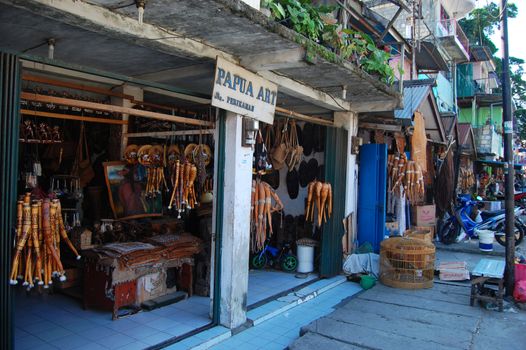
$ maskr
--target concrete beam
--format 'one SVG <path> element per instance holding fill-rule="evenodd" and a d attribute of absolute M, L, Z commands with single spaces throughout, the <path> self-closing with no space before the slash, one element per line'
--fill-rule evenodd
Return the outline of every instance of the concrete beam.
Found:
<path fill-rule="evenodd" d="M 235 57 L 211 46 L 194 39 L 188 38 L 179 33 L 147 23 L 139 24 L 138 20 L 84 1 L 72 0 L 0 0 L 0 2 L 64 23 L 90 31 L 118 39 L 122 39 L 169 54 L 185 57 L 216 59 L 217 55 L 233 62 L 238 62 Z"/>
<path fill-rule="evenodd" d="M 124 40 L 168 54 L 189 58 L 215 60 L 218 55 L 236 64 L 240 64 L 239 60 L 234 56 L 198 40 L 187 38 L 182 34 L 154 25 L 146 23 L 140 25 L 136 19 L 109 10 L 105 8 L 82 1 L 72 0 L 0 0 L 0 2 L 28 11 L 37 15 L 42 16 L 109 37 Z M 259 74 L 277 84 L 281 92 L 327 109 L 336 111 L 351 110 L 350 103 L 338 98 L 333 98 L 329 94 L 308 86 L 289 78 L 266 71 Z M 293 55 L 289 63 L 283 61 L 287 53 L 272 62 L 268 57 L 262 57 L 252 64 L 267 68 L 287 64 L 300 64 L 301 62 L 293 62 L 301 56 L 301 50 L 297 50 Z M 250 63 L 245 58 L 245 64 L 250 65 Z"/>
<path fill-rule="evenodd" d="M 403 108 L 398 102 L 397 100 L 391 99 L 387 101 L 367 101 L 353 102 L 352 105 L 353 111 L 359 113 L 374 112 L 378 112 L 391 111 L 397 109 Z"/>
<path fill-rule="evenodd" d="M 271 52 L 264 54 L 244 56 L 240 58 L 240 63 L 245 67 L 253 71 L 262 71 L 284 69 L 291 68 L 304 67 L 309 64 L 304 60 L 306 52 L 304 48 L 298 48 L 296 49 L 292 49 L 275 52 Z"/>
<path fill-rule="evenodd" d="M 350 111 L 354 109 L 348 101 L 332 96 L 327 93 L 321 91 L 305 85 L 285 76 L 274 73 L 270 71 L 261 71 L 257 73 L 264 78 L 275 83 L 279 86 L 279 91 L 290 96 L 299 98 L 308 101 L 313 104 L 334 111 Z"/>
<path fill-rule="evenodd" d="M 193 65 L 191 66 L 174 68 L 150 73 L 143 74 L 135 77 L 139 79 L 158 82 L 163 82 L 170 81 L 178 79 L 192 79 L 205 77 L 213 77 L 214 73 L 214 66 L 209 63 L 205 63 L 201 64 Z"/>
<path fill-rule="evenodd" d="M 210 104 L 212 99 L 208 99 L 192 96 L 187 95 L 165 90 L 153 87 L 144 87 L 143 90 L 148 92 L 157 93 L 157 94 L 175 98 L 182 99 L 187 101 L 191 101 L 200 104 Z"/>

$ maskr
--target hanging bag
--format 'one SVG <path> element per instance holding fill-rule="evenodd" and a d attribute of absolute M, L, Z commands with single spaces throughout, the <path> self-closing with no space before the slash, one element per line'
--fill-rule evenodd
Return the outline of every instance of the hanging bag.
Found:
<path fill-rule="evenodd" d="M 303 153 L 303 147 L 299 145 L 298 136 L 296 122 L 293 120 L 291 121 L 290 130 L 288 148 L 287 158 L 286 162 L 290 172 L 291 171 L 296 168 L 296 167 L 301 161 Z"/>
<path fill-rule="evenodd" d="M 275 170 L 279 170 L 283 168 L 285 164 L 285 161 L 287 156 L 286 133 L 287 135 L 286 123 L 282 130 L 281 125 L 278 121 L 277 125 L 277 129 L 275 133 L 275 143 L 273 148 L 271 152 L 271 158 L 273 167 Z"/>
<path fill-rule="evenodd" d="M 254 154 L 254 163 L 253 167 L 256 173 L 263 173 L 272 167 L 268 164 L 267 155 L 267 150 L 260 130 L 259 130 L 256 138 L 256 142 Z"/>
<path fill-rule="evenodd" d="M 77 149 L 77 154 L 76 159 L 74 163 L 72 171 L 72 175 L 78 176 L 80 180 L 80 187 L 84 187 L 94 178 L 95 174 L 91 164 L 86 136 L 85 131 L 84 123 L 81 123 L 79 142 Z"/>

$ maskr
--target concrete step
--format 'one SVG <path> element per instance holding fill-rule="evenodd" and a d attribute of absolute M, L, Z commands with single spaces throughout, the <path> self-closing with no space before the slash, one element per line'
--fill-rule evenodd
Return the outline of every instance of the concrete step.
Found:
<path fill-rule="evenodd" d="M 254 309 L 247 313 L 248 329 L 258 325 L 291 309 L 317 297 L 326 292 L 347 281 L 345 276 L 337 276 L 327 279 L 320 279 L 305 287 L 295 291 Z M 176 343 L 166 348 L 171 350 L 186 349 L 201 350 L 208 349 L 231 337 L 233 331 L 222 326 L 217 326 Z"/>

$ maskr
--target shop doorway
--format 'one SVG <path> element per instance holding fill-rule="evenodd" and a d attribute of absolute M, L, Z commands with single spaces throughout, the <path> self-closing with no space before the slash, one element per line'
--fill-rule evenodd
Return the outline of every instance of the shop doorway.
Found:
<path fill-rule="evenodd" d="M 18 259 L 4 263 L 12 268 L 10 275 L 14 302 L 15 348 L 38 348 L 47 346 L 96 348 L 102 346 L 118 347 L 133 343 L 146 347 L 170 343 L 212 325 L 213 315 L 211 288 L 212 233 L 214 186 L 217 170 L 214 153 L 219 141 L 215 126 L 216 112 L 207 105 L 198 105 L 157 92 L 145 92 L 138 84 L 129 88 L 111 85 L 96 76 L 84 75 L 80 80 L 74 72 L 58 67 L 54 73 L 28 69 L 22 70 L 20 110 L 21 117 L 16 188 L 19 196 L 16 244 L 20 246 Z"/>
<path fill-rule="evenodd" d="M 314 123 L 276 116 L 274 124 L 260 127 L 254 153 L 252 200 L 251 211 L 251 238 L 248 295 L 248 309 L 260 305 L 275 297 L 300 288 L 318 279 L 323 258 L 322 253 L 322 242 L 332 219 L 332 214 L 328 211 L 334 208 L 334 194 L 329 189 L 326 181 L 327 171 L 325 167 L 327 156 L 326 151 L 327 143 L 332 144 L 333 140 L 327 141 L 328 130 L 332 128 Z M 318 210 L 321 206 L 325 211 Z"/>

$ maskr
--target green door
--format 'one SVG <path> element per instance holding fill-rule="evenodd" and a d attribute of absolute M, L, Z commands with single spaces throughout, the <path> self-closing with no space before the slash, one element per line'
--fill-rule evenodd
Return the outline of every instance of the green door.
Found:
<path fill-rule="evenodd" d="M 12 245 L 14 237 L 18 161 L 18 145 L 20 118 L 19 112 L 20 100 L 20 63 L 18 57 L 11 54 L 0 52 L 0 185 L 0 288 L 0 349 L 13 349 L 13 301 L 11 287 L 8 282 L 10 278 L 11 256 Z"/>
<path fill-rule="evenodd" d="M 330 277 L 338 274 L 342 269 L 342 238 L 344 233 L 343 226 L 343 222 L 345 211 L 347 155 L 348 131 L 342 128 L 326 127 L 326 134 L 325 157 L 325 181 L 330 183 L 332 187 L 333 197 L 333 211 L 332 216 L 323 227 L 321 250 L 320 277 Z"/>

